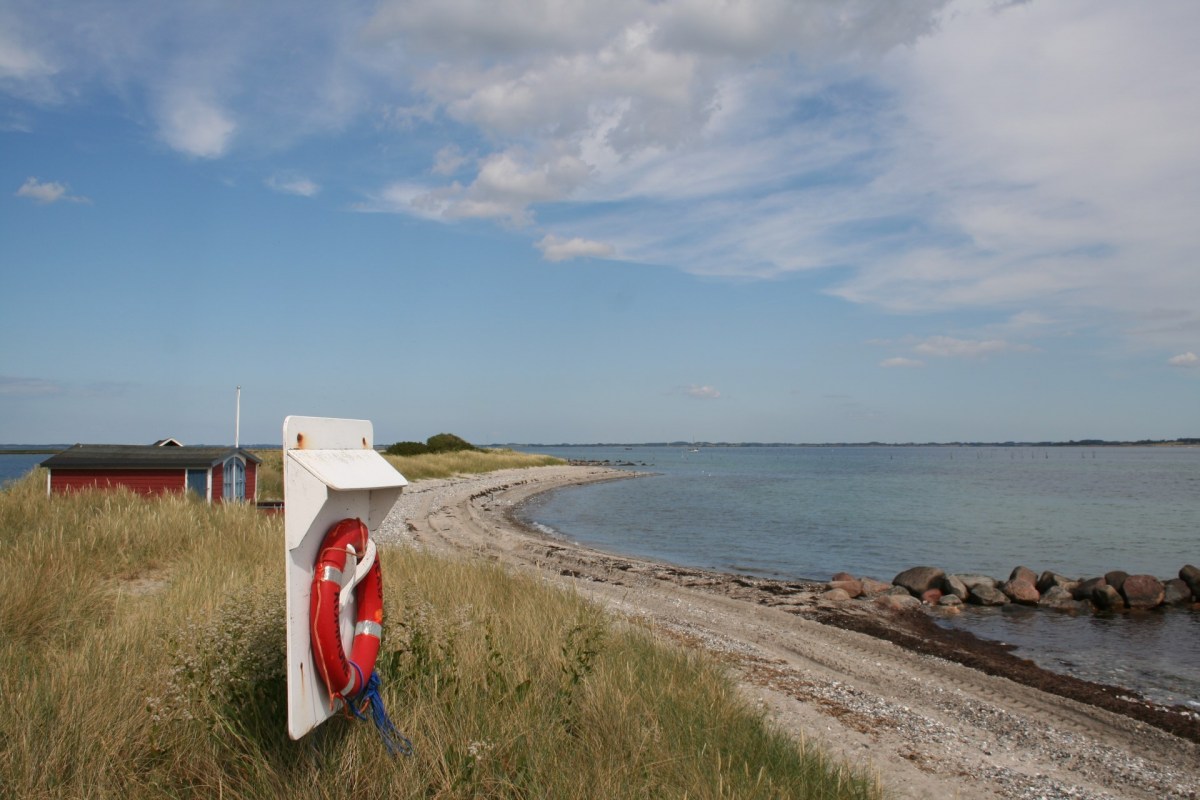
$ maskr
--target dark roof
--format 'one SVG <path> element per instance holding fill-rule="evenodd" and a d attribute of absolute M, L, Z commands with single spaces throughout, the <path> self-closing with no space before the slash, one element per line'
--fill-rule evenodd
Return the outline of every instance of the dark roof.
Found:
<path fill-rule="evenodd" d="M 245 449 L 230 447 L 128 445 L 99 445 L 78 444 L 47 459 L 40 464 L 45 468 L 112 469 L 168 469 L 207 468 L 237 454 L 254 463 L 261 463 L 261 459 Z"/>

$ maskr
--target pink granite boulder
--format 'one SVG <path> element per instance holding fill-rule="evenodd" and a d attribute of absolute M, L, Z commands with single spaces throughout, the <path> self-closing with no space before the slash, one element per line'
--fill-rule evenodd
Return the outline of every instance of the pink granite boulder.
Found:
<path fill-rule="evenodd" d="M 1127 606 L 1132 609 L 1146 609 L 1155 608 L 1163 602 L 1165 595 L 1164 585 L 1158 579 L 1149 575 L 1139 574 L 1129 576 L 1124 580 L 1119 591 L 1123 597 Z"/>

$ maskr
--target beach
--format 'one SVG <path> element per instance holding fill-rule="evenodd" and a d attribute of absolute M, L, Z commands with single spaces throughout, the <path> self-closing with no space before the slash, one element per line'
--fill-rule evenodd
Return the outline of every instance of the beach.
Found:
<path fill-rule="evenodd" d="M 504 471 L 452 479 L 420 481 L 409 486 L 376 534 L 380 542 L 407 545 L 456 557 L 485 559 L 576 591 L 617 615 L 684 646 L 704 648 L 728 665 L 748 701 L 760 707 L 779 727 L 847 761 L 876 772 L 890 797 L 1117 798 L 1200 798 L 1200 722 L 1193 716 L 1143 703 L 1121 691 L 1046 672 L 998 647 L 936 627 L 920 612 L 892 615 L 867 602 L 825 600 L 823 584 L 771 581 L 659 563 L 595 550 L 528 528 L 514 512 L 523 501 L 543 491 L 586 482 L 631 479 L 631 473 L 596 466 L 566 466 Z"/>

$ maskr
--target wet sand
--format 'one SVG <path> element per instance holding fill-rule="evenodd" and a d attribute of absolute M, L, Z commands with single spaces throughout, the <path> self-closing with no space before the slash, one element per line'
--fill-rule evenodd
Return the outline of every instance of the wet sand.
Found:
<path fill-rule="evenodd" d="M 890 797 L 1119 798 L 1200 798 L 1200 722 L 1195 715 L 1151 705 L 1123 691 L 1048 672 L 994 644 L 936 626 L 922 611 L 888 614 L 867 601 L 822 600 L 824 584 L 772 581 L 652 562 L 603 552 L 547 536 L 523 524 L 516 512 L 523 501 L 542 491 L 592 481 L 628 479 L 631 473 L 599 467 L 573 466 L 504 471 L 477 476 L 413 483 L 376 535 L 381 542 L 403 543 L 448 555 L 491 560 L 565 586 L 685 646 L 705 648 L 729 666 L 749 700 L 763 709 L 780 727 L 855 764 L 877 772 Z"/>

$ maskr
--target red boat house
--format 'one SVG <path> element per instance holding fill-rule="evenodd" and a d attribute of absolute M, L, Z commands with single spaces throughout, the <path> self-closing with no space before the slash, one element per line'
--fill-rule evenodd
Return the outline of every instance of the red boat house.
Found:
<path fill-rule="evenodd" d="M 233 447 L 181 446 L 174 439 L 167 439 L 153 445 L 97 445 L 77 444 L 43 461 L 41 465 L 48 470 L 47 494 L 68 492 L 88 488 L 125 487 L 140 494 L 151 495 L 190 491 L 209 502 L 254 501 L 257 494 L 257 468 L 262 460 L 245 449 Z"/>

